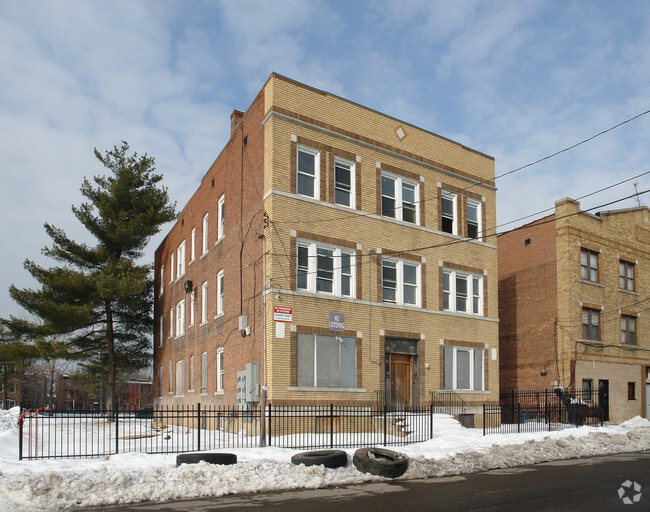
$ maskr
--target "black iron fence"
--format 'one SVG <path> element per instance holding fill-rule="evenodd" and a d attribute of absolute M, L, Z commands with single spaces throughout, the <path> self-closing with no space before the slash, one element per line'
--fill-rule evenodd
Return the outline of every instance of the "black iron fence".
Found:
<path fill-rule="evenodd" d="M 579 390 L 572 391 L 559 389 L 553 390 L 523 390 L 501 391 L 498 406 L 483 405 L 483 428 L 484 434 L 529 432 L 559 430 L 566 428 L 587 425 L 594 426 L 603 424 L 607 411 L 599 403 L 598 393 Z"/>
<path fill-rule="evenodd" d="M 105 412 L 89 411 L 62 412 L 38 411 L 22 411 L 19 421 L 19 459 L 100 457 L 125 452 L 141 452 L 153 454 L 164 454 L 227 448 L 242 448 L 268 445 L 288 448 L 309 449 L 382 445 L 387 446 L 401 445 L 424 441 L 433 437 L 433 407 L 429 406 L 401 411 L 379 407 L 341 407 L 332 405 L 321 407 L 281 407 L 269 405 L 266 409 L 239 410 L 235 407 L 162 408 L 144 411 L 118 410 Z"/>
<path fill-rule="evenodd" d="M 466 406 L 464 400 L 456 392 L 449 390 L 431 391 L 431 401 L 435 413 L 452 415 L 457 417 L 466 412 Z"/>

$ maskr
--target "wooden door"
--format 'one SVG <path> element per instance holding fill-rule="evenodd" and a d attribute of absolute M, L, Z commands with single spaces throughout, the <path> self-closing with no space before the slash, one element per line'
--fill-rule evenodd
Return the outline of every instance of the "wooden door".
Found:
<path fill-rule="evenodd" d="M 391 405 L 398 407 L 407 406 L 412 406 L 413 370 L 413 356 L 402 354 L 390 354 L 391 386 L 390 385 L 391 394 Z"/>

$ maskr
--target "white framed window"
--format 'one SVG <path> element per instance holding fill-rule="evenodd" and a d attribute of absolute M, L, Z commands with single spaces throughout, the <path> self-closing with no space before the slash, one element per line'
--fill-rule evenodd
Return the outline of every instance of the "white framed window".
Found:
<path fill-rule="evenodd" d="M 160 317 L 159 330 L 159 346 L 163 347 L 164 343 L 164 317 L 161 313 Z"/>
<path fill-rule="evenodd" d="M 224 353 L 223 346 L 217 350 L 216 358 L 217 358 L 217 381 L 216 392 L 223 392 L 224 388 Z"/>
<path fill-rule="evenodd" d="M 176 337 L 183 335 L 185 332 L 185 299 L 183 299 L 177 303 L 176 308 Z"/>
<path fill-rule="evenodd" d="M 175 262 L 175 252 L 172 252 L 170 256 L 170 284 L 174 282 Z"/>
<path fill-rule="evenodd" d="M 343 296 L 354 297 L 355 289 L 355 253 L 347 249 L 302 240 L 297 242 L 297 275 L 296 288 L 314 292 L 331 294 L 337 296 Z"/>
<path fill-rule="evenodd" d="M 465 313 L 473 315 L 483 315 L 483 276 L 454 270 L 445 269 L 443 272 L 443 310 L 448 311 Z"/>
<path fill-rule="evenodd" d="M 382 215 L 410 223 L 419 224 L 419 204 L 418 200 L 419 190 L 419 183 L 400 176 L 382 172 L 381 177 L 381 201 Z"/>
<path fill-rule="evenodd" d="M 185 239 L 179 246 L 177 250 L 177 279 L 180 279 L 185 273 L 185 259 L 186 253 L 185 249 L 186 245 Z"/>
<path fill-rule="evenodd" d="M 170 308 L 170 331 L 169 335 L 170 337 L 174 337 L 174 307 Z"/>
<path fill-rule="evenodd" d="M 475 200 L 467 199 L 467 234 L 468 238 L 478 239 L 482 237 L 481 228 L 482 206 L 480 202 Z"/>
<path fill-rule="evenodd" d="M 201 384 L 200 393 L 207 393 L 208 374 L 207 361 L 207 352 L 203 352 L 201 355 Z"/>
<path fill-rule="evenodd" d="M 173 382 L 174 384 L 173 377 L 173 363 L 170 359 L 169 364 L 169 375 L 168 379 L 169 389 L 169 394 L 173 394 Z"/>
<path fill-rule="evenodd" d="M 442 223 L 441 227 L 443 232 L 449 233 L 454 235 L 458 235 L 457 220 L 457 195 L 443 190 L 441 193 L 441 213 Z"/>
<path fill-rule="evenodd" d="M 163 375 L 163 371 L 164 367 L 162 365 L 159 370 L 159 397 L 162 397 L 163 395 L 163 380 L 164 376 Z"/>
<path fill-rule="evenodd" d="M 320 197 L 319 190 L 320 186 L 319 151 L 302 146 L 298 146 L 297 150 L 296 167 L 297 165 L 296 190 L 297 194 L 317 199 Z"/>
<path fill-rule="evenodd" d="M 218 217 L 217 221 L 218 223 L 218 227 L 217 240 L 221 240 L 224 236 L 225 232 L 225 196 L 223 195 L 219 198 L 218 205 Z"/>
<path fill-rule="evenodd" d="M 207 293 L 208 289 L 208 285 L 207 281 L 202 284 L 201 295 L 201 322 L 202 324 L 207 322 L 207 313 L 208 297 Z"/>
<path fill-rule="evenodd" d="M 334 203 L 340 205 L 355 208 L 355 164 L 350 161 L 335 157 L 334 162 Z"/>
<path fill-rule="evenodd" d="M 191 258 L 190 260 L 191 262 L 195 260 L 195 253 L 196 233 L 196 228 L 192 228 L 191 235 L 191 243 L 190 252 Z"/>
<path fill-rule="evenodd" d="M 202 227 L 203 230 L 202 233 L 202 255 L 206 254 L 208 251 L 208 216 L 207 212 L 203 218 Z"/>
<path fill-rule="evenodd" d="M 190 374 L 188 388 L 190 390 L 194 390 L 195 378 L 195 356 L 191 354 L 190 358 L 189 363 L 190 364 L 189 373 Z"/>
<path fill-rule="evenodd" d="M 176 364 L 176 395 L 184 395 L 184 382 L 185 360 L 179 360 Z"/>
<path fill-rule="evenodd" d="M 217 276 L 217 315 L 223 314 L 224 310 L 224 272 L 222 269 Z"/>
<path fill-rule="evenodd" d="M 189 326 L 193 326 L 195 322 L 195 309 L 196 305 L 195 296 L 195 290 L 192 290 L 191 294 L 190 295 L 190 313 L 189 318 L 190 316 Z"/>
<path fill-rule="evenodd" d="M 163 263 L 160 268 L 160 286 L 159 295 L 163 295 L 165 286 L 164 277 L 165 266 Z"/>
<path fill-rule="evenodd" d="M 297 338 L 297 385 L 301 387 L 322 387 L 345 388 L 356 388 L 356 338 L 298 333 Z"/>
<path fill-rule="evenodd" d="M 452 346 L 444 346 L 444 381 L 445 389 L 452 390 L 484 390 L 484 349 Z"/>
<path fill-rule="evenodd" d="M 382 260 L 382 301 L 390 303 L 420 306 L 420 264 L 412 261 L 385 257 Z"/>

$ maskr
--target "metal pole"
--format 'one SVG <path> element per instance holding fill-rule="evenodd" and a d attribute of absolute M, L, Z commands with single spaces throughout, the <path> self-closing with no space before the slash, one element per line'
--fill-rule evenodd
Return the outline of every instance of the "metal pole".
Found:
<path fill-rule="evenodd" d="M 487 421 L 486 414 L 486 405 L 487 404 L 483 403 L 483 434 L 485 437 L 486 433 L 486 425 Z"/>
<path fill-rule="evenodd" d="M 114 406 L 115 406 L 115 431 L 116 441 L 115 439 L 116 447 L 116 453 L 119 453 L 119 435 L 118 408 L 118 403 L 116 402 Z"/>
<path fill-rule="evenodd" d="M 267 390 L 266 386 L 262 386 L 261 392 L 260 413 L 260 426 L 259 447 L 266 447 L 266 419 L 265 415 L 266 411 L 266 398 Z"/>
<path fill-rule="evenodd" d="M 22 460 L 23 456 L 23 425 L 24 419 L 22 405 L 20 407 L 20 412 L 18 424 L 19 446 L 19 460 Z"/>
<path fill-rule="evenodd" d="M 267 446 L 271 446 L 272 426 L 271 417 L 272 419 L 272 407 L 270 403 L 268 406 L 268 422 L 269 426 L 268 431 L 268 441 Z"/>
<path fill-rule="evenodd" d="M 430 439 L 434 438 L 433 437 L 434 426 L 433 425 L 433 419 L 434 409 L 433 402 L 431 402 L 430 407 Z"/>
<path fill-rule="evenodd" d="M 201 405 L 199 401 L 197 404 L 197 451 L 201 451 Z"/>

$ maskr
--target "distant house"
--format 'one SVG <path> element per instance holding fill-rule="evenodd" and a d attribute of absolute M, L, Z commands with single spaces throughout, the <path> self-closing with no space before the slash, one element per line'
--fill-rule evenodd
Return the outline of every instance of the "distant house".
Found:
<path fill-rule="evenodd" d="M 498 401 L 497 247 L 486 235 L 486 227 L 495 225 L 494 159 L 458 143 L 321 90 L 272 74 L 246 113 L 235 110 L 230 117 L 231 139 L 201 180 L 200 185 L 155 253 L 154 395 L 156 404 L 233 404 L 238 400 L 259 401 L 259 385 L 268 388 L 268 400 L 276 405 L 327 404 L 374 405 L 385 402 L 409 406 L 426 405 L 436 396 L 456 391 L 470 408 Z"/>
<path fill-rule="evenodd" d="M 6 363 L 0 363 L 0 409 L 9 409 L 17 405 L 20 405 L 23 373 L 22 371 L 17 369 L 17 365 L 11 361 Z"/>
<path fill-rule="evenodd" d="M 578 201 L 566 198 L 556 202 L 554 214 L 498 236 L 499 255 L 500 385 L 502 389 L 533 389 L 558 387 L 599 391 L 611 421 L 618 422 L 637 415 L 650 417 L 650 269 L 650 212 L 647 207 L 642 207 L 592 213 L 581 211 Z"/>

